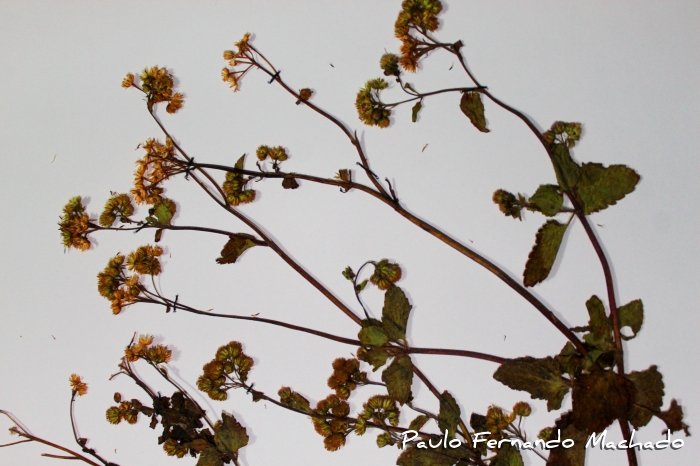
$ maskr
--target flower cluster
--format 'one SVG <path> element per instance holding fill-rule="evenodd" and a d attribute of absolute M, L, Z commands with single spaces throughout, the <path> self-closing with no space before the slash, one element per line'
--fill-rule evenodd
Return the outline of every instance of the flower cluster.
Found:
<path fill-rule="evenodd" d="M 127 361 L 134 362 L 140 359 L 143 359 L 153 364 L 169 363 L 172 353 L 173 352 L 164 345 L 152 345 L 153 341 L 153 337 L 149 335 L 141 335 L 136 344 L 130 344 L 125 350 L 125 357 Z"/>
<path fill-rule="evenodd" d="M 549 130 L 543 133 L 543 138 L 549 145 L 558 144 L 566 144 L 567 148 L 572 148 L 581 137 L 582 129 L 581 123 L 569 123 L 558 121 L 556 121 Z"/>
<path fill-rule="evenodd" d="M 289 387 L 283 387 L 277 392 L 280 398 L 280 402 L 286 406 L 302 411 L 309 413 L 311 413 L 310 403 L 307 399 L 298 393 L 294 391 Z"/>
<path fill-rule="evenodd" d="M 173 93 L 173 78 L 166 68 L 155 66 L 150 68 L 145 68 L 140 75 L 141 85 L 140 89 L 147 95 L 147 103 L 149 111 L 153 111 L 153 107 L 156 103 L 165 102 L 169 102 L 165 110 L 169 113 L 174 114 L 181 108 L 184 102 L 184 95 L 179 92 Z M 122 82 L 122 87 L 127 88 L 132 87 L 137 87 L 134 83 L 135 78 L 133 74 L 128 73 Z"/>
<path fill-rule="evenodd" d="M 388 85 L 387 81 L 381 78 L 378 78 L 367 81 L 364 88 L 360 89 L 356 97 L 356 107 L 360 120 L 367 125 L 372 126 L 378 126 L 383 129 L 388 126 L 390 122 L 389 118 L 391 114 L 391 110 L 382 103 L 379 97 L 379 91 L 386 89 Z"/>
<path fill-rule="evenodd" d="M 163 189 L 160 184 L 167 179 L 175 172 L 178 167 L 174 154 L 174 144 L 168 136 L 164 145 L 155 139 L 149 139 L 144 143 L 140 145 L 147 153 L 135 163 L 137 167 L 134 180 L 134 187 L 131 191 L 135 201 L 140 204 L 145 203 L 150 204 L 154 204 L 161 200 Z"/>
<path fill-rule="evenodd" d="M 72 374 L 69 379 L 70 384 L 72 392 L 78 396 L 82 396 L 86 394 L 88 388 L 87 384 L 82 381 L 81 377 L 75 374 Z"/>
<path fill-rule="evenodd" d="M 426 42 L 411 35 L 411 29 L 423 35 L 436 30 L 439 26 L 439 22 L 437 16 L 442 10 L 442 6 L 440 0 L 405 0 L 402 4 L 402 9 L 395 24 L 395 36 L 402 41 L 400 62 L 401 66 L 408 71 L 415 72 L 417 68 L 418 62 L 422 56 L 432 49 Z"/>
<path fill-rule="evenodd" d="M 89 217 L 85 212 L 81 197 L 77 196 L 70 199 L 63 209 L 63 215 L 60 217 L 59 228 L 64 246 L 68 248 L 74 247 L 79 250 L 84 251 L 90 248 L 90 241 L 87 236 L 87 231 L 89 227 Z"/>
<path fill-rule="evenodd" d="M 530 415 L 532 411 L 531 406 L 525 402 L 517 402 L 513 407 L 511 413 L 507 413 L 501 408 L 493 405 L 488 408 L 486 416 L 473 413 L 470 422 L 472 427 L 477 432 L 489 431 L 489 439 L 500 440 L 504 438 L 510 437 L 509 430 L 512 434 L 512 429 L 506 430 L 519 417 L 526 417 Z M 486 448 L 485 444 L 481 444 L 478 448 L 482 454 L 486 454 Z"/>
<path fill-rule="evenodd" d="M 517 197 L 510 192 L 500 189 L 493 194 L 493 202 L 497 204 L 502 213 L 513 218 L 521 219 L 521 211 L 525 203 L 525 199 L 520 195 Z"/>
<path fill-rule="evenodd" d="M 398 77 L 400 74 L 399 62 L 399 58 L 396 54 L 390 53 L 386 53 L 381 57 L 380 62 L 380 66 L 383 71 L 385 76 L 394 76 Z"/>
<path fill-rule="evenodd" d="M 375 270 L 370 279 L 371 283 L 375 284 L 380 290 L 386 290 L 389 288 L 401 278 L 402 274 L 401 268 L 398 264 L 390 262 L 386 259 L 383 259 L 376 264 L 375 265 Z"/>
<path fill-rule="evenodd" d="M 243 64 L 250 64 L 250 58 L 248 54 L 250 50 L 250 47 L 248 43 L 250 38 L 250 33 L 246 33 L 240 41 L 235 44 L 237 51 L 228 50 L 223 53 L 223 58 L 228 61 L 228 65 L 235 68 L 237 66 Z M 249 67 L 242 71 L 231 70 L 227 67 L 222 69 L 222 75 L 223 81 L 228 83 L 229 85 L 235 92 L 239 90 L 238 84 L 243 75 L 248 71 Z"/>
<path fill-rule="evenodd" d="M 141 291 L 138 284 L 139 276 L 135 274 L 127 277 L 124 271 L 125 256 L 119 254 L 110 259 L 104 270 L 98 274 L 98 291 L 102 296 L 111 301 L 111 305 L 113 314 L 119 314 L 123 307 L 134 301 Z"/>
<path fill-rule="evenodd" d="M 314 411 L 318 415 L 327 417 L 313 417 L 312 422 L 317 433 L 324 437 L 324 445 L 327 450 L 332 451 L 336 451 L 345 445 L 346 437 L 350 431 L 349 419 L 345 419 L 348 415 L 350 411 L 349 404 L 335 395 L 329 395 L 326 399 L 319 401 Z"/>
<path fill-rule="evenodd" d="M 385 425 L 398 426 L 400 413 L 396 401 L 391 397 L 384 395 L 374 395 L 363 405 L 363 410 L 358 417 L 355 427 L 355 434 L 362 435 L 366 432 L 367 422 L 371 421 L 380 425 Z"/>
<path fill-rule="evenodd" d="M 128 269 L 143 275 L 150 275 L 155 276 L 160 274 L 161 270 L 161 265 L 158 257 L 163 254 L 163 249 L 159 246 L 144 245 L 138 248 L 134 251 L 130 253 L 126 260 Z"/>
<path fill-rule="evenodd" d="M 100 225 L 106 228 L 110 228 L 117 219 L 117 218 L 124 219 L 128 219 L 134 212 L 134 207 L 131 201 L 131 197 L 127 194 L 114 194 L 107 202 L 103 211 L 99 218 Z"/>
<path fill-rule="evenodd" d="M 217 350 L 215 358 L 203 366 L 203 374 L 198 378 L 197 383 L 198 389 L 206 393 L 212 399 L 222 401 L 227 399 L 227 391 L 232 388 L 241 387 L 243 383 L 247 380 L 248 374 L 254 363 L 253 359 L 246 355 L 242 350 L 242 346 L 239 342 L 233 341 L 226 345 L 222 346 Z M 228 379 L 231 383 L 226 383 Z"/>
<path fill-rule="evenodd" d="M 367 379 L 367 373 L 359 371 L 359 361 L 356 359 L 337 358 L 332 364 L 334 371 L 328 380 L 328 386 L 336 391 L 336 395 L 342 399 L 347 400 L 354 389 L 359 385 L 366 383 Z"/>
<path fill-rule="evenodd" d="M 138 420 L 139 412 L 147 416 L 152 416 L 154 412 L 152 408 L 144 406 L 139 400 L 135 399 L 128 401 L 122 401 L 121 395 L 118 393 L 114 393 L 114 399 L 119 405 L 108 408 L 106 412 L 106 419 L 112 424 L 118 424 L 122 421 L 125 421 L 130 424 L 135 424 Z"/>
<path fill-rule="evenodd" d="M 232 205 L 237 206 L 240 204 L 246 204 L 252 202 L 256 196 L 255 190 L 245 188 L 249 180 L 239 173 L 227 172 L 226 175 L 226 179 L 222 186 L 223 190 L 227 197 L 227 201 Z M 235 165 L 235 168 L 243 170 L 245 154 L 239 158 Z"/>
<path fill-rule="evenodd" d="M 264 161 L 268 158 L 275 162 L 281 162 L 287 160 L 289 157 L 287 153 L 285 148 L 281 146 L 269 147 L 270 146 L 260 145 L 256 151 L 256 155 L 259 161 Z"/>

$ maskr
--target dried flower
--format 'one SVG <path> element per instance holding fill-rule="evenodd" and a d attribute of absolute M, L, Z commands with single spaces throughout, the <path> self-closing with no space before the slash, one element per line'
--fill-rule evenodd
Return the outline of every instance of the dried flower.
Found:
<path fill-rule="evenodd" d="M 70 385 L 73 393 L 79 395 L 77 396 L 82 396 L 86 394 L 88 388 L 87 384 L 82 381 L 81 377 L 75 374 L 72 374 L 69 379 Z"/>
<path fill-rule="evenodd" d="M 132 86 L 134 82 L 135 77 L 132 73 L 128 73 L 124 79 L 123 78 L 122 84 L 121 84 L 123 88 L 128 88 Z"/>
<path fill-rule="evenodd" d="M 360 120 L 370 126 L 378 126 L 383 129 L 390 124 L 389 117 L 392 111 L 382 103 L 379 97 L 379 91 L 387 88 L 388 84 L 383 78 L 378 78 L 367 81 L 364 88 L 359 91 L 356 98 L 356 107 Z"/>
<path fill-rule="evenodd" d="M 89 218 L 82 203 L 82 197 L 78 196 L 70 199 L 63 209 L 63 215 L 60 217 L 59 228 L 64 246 L 68 248 L 73 247 L 79 250 L 84 251 L 90 248 L 90 242 L 87 236 L 87 231 L 89 227 Z"/>
<path fill-rule="evenodd" d="M 398 264 L 390 262 L 386 259 L 383 259 L 375 265 L 375 270 L 370 279 L 371 283 L 375 284 L 380 290 L 386 290 L 399 280 L 403 274 L 400 267 Z"/>

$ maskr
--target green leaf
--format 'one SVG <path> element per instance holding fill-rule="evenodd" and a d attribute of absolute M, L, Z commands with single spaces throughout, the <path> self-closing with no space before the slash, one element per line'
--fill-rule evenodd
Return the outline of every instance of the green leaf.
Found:
<path fill-rule="evenodd" d="M 417 120 L 418 114 L 422 107 L 422 101 L 418 101 L 412 108 L 412 122 L 416 122 Z"/>
<path fill-rule="evenodd" d="M 528 257 L 524 273 L 524 284 L 527 288 L 533 286 L 545 280 L 548 276 L 553 266 L 565 232 L 567 228 L 568 224 L 562 224 L 554 220 L 549 220 L 537 232 L 535 244 Z"/>
<path fill-rule="evenodd" d="M 238 159 L 234 166 L 234 168 L 241 169 L 241 170 L 244 169 L 244 162 L 245 154 Z"/>
<path fill-rule="evenodd" d="M 572 413 L 568 412 L 556 421 L 555 428 L 561 432 L 561 439 L 572 439 L 575 443 L 569 448 L 565 448 L 560 445 L 551 450 L 547 462 L 546 466 L 584 466 L 586 452 L 585 445 L 589 436 L 585 432 L 578 430 L 573 424 L 572 419 Z"/>
<path fill-rule="evenodd" d="M 536 359 L 528 356 L 506 361 L 497 369 L 493 376 L 498 381 L 515 390 L 527 391 L 533 399 L 547 400 L 548 411 L 560 409 L 563 398 L 569 389 L 561 378 L 562 373 L 561 368 L 555 359 L 551 357 Z"/>
<path fill-rule="evenodd" d="M 664 385 L 661 374 L 657 371 L 657 366 L 653 365 L 646 370 L 641 372 L 633 371 L 627 375 L 627 379 L 631 381 L 634 385 L 635 391 L 634 404 L 631 409 L 628 418 L 632 425 L 637 429 L 648 424 L 655 412 L 659 412 L 663 404 L 664 389 Z"/>
<path fill-rule="evenodd" d="M 373 371 L 377 371 L 381 367 L 385 365 L 387 360 L 389 356 L 386 350 L 381 348 L 376 348 L 367 350 L 364 348 L 360 348 L 358 351 L 358 359 L 359 359 L 373 366 Z"/>
<path fill-rule="evenodd" d="M 382 380 L 387 386 L 388 395 L 397 401 L 402 404 L 406 403 L 411 397 L 411 388 L 413 376 L 413 366 L 410 357 L 406 356 L 400 356 L 395 358 L 391 364 L 382 372 Z"/>
<path fill-rule="evenodd" d="M 223 264 L 235 263 L 242 253 L 248 249 L 256 245 L 254 236 L 242 233 L 238 233 L 229 236 L 229 240 L 225 245 L 221 252 L 221 257 L 217 258 L 216 263 Z"/>
<path fill-rule="evenodd" d="M 368 346 L 377 347 L 382 346 L 388 342 L 388 338 L 382 327 L 382 323 L 375 319 L 366 319 L 362 321 L 362 327 L 358 335 L 358 337 L 363 346 Z"/>
<path fill-rule="evenodd" d="M 409 315 L 412 308 L 403 291 L 398 287 L 393 285 L 385 292 L 385 297 L 384 306 L 382 312 L 382 325 L 385 333 L 391 340 L 406 340 L 405 334 Z"/>
<path fill-rule="evenodd" d="M 589 314 L 589 326 L 588 324 L 589 333 L 585 334 L 583 338 L 587 343 L 604 350 L 610 349 L 613 345 L 612 326 L 610 320 L 606 314 L 605 308 L 602 302 L 597 296 L 594 295 L 585 303 Z"/>
<path fill-rule="evenodd" d="M 607 167 L 597 163 L 585 163 L 581 168 L 581 175 L 576 188 L 577 193 L 583 204 L 583 210 L 586 215 L 597 212 L 615 204 L 633 191 L 640 179 L 639 175 L 632 169 L 624 165 L 614 165 Z"/>
<path fill-rule="evenodd" d="M 424 415 L 420 415 L 413 419 L 409 425 L 408 430 L 413 430 L 418 431 L 428 422 L 430 418 L 428 416 Z"/>
<path fill-rule="evenodd" d="M 509 443 L 504 443 L 498 452 L 495 458 L 491 461 L 490 466 L 525 466 L 521 455 L 517 448 Z"/>
<path fill-rule="evenodd" d="M 634 335 L 630 336 L 621 335 L 622 339 L 629 340 L 635 337 L 640 330 L 643 323 L 644 314 L 642 300 L 634 300 L 627 304 L 618 308 L 618 316 L 620 327 L 630 327 Z"/>
<path fill-rule="evenodd" d="M 581 168 L 571 157 L 569 149 L 566 144 L 554 144 L 552 147 L 552 161 L 559 186 L 565 191 L 572 189 L 577 183 L 581 175 Z"/>
<path fill-rule="evenodd" d="M 223 458 L 220 452 L 216 448 L 212 447 L 209 447 L 202 451 L 196 464 L 196 466 L 223 466 Z"/>
<path fill-rule="evenodd" d="M 540 185 L 529 201 L 530 205 L 529 210 L 536 210 L 547 216 L 551 217 L 557 214 L 563 205 L 563 197 L 559 190 L 558 186 L 554 185 Z"/>
<path fill-rule="evenodd" d="M 590 435 L 594 432 L 600 433 L 618 418 L 626 419 L 634 398 L 635 389 L 633 383 L 611 371 L 598 370 L 586 375 L 581 375 L 575 379 L 572 394 L 572 422 L 577 429 Z"/>
<path fill-rule="evenodd" d="M 481 132 L 490 132 L 486 127 L 486 122 L 483 104 L 481 100 L 481 94 L 478 92 L 466 92 L 461 95 L 460 108 L 464 114 L 468 117 L 473 125 Z"/>
<path fill-rule="evenodd" d="M 214 437 L 215 442 L 218 450 L 224 453 L 233 455 L 237 454 L 238 450 L 248 444 L 249 438 L 245 428 L 239 423 L 237 421 L 234 416 L 222 413 L 222 424 L 219 428 Z"/>
<path fill-rule="evenodd" d="M 368 279 L 365 280 L 360 283 L 361 284 L 356 285 L 356 292 L 359 293 L 363 291 L 369 281 Z"/>
<path fill-rule="evenodd" d="M 439 427 L 442 432 L 448 431 L 448 437 L 453 438 L 456 436 L 457 429 L 460 419 L 461 411 L 454 397 L 449 392 L 445 391 L 441 394 L 440 403 L 440 409 L 438 415 L 438 423 Z"/>
<path fill-rule="evenodd" d="M 158 222 L 162 224 L 167 224 L 169 225 L 176 211 L 176 207 L 175 203 L 168 199 L 163 199 L 154 205 L 152 215 L 154 215 Z"/>

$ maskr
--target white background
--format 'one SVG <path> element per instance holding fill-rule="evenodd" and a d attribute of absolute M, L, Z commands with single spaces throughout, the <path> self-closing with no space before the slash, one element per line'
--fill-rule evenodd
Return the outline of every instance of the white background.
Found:
<path fill-rule="evenodd" d="M 486 102 L 490 134 L 478 133 L 459 110 L 457 93 L 426 99 L 418 124 L 410 123 L 410 106 L 396 109 L 389 129 L 366 128 L 356 119 L 354 94 L 367 79 L 379 76 L 378 57 L 399 47 L 392 30 L 400 2 L 150 2 L 6 2 L 0 2 L 0 191 L 0 408 L 12 411 L 34 434 L 71 447 L 68 376 L 78 372 L 91 386 L 75 407 L 80 433 L 106 458 L 120 464 L 194 464 L 196 460 L 167 458 L 144 419 L 137 425 L 110 426 L 103 417 L 114 392 L 147 400 L 127 377 L 108 381 L 134 331 L 152 333 L 175 350 L 169 370 L 190 388 L 219 345 L 238 339 L 257 363 L 250 375 L 255 387 L 271 395 L 286 384 L 316 402 L 331 392 L 325 385 L 334 357 L 348 357 L 356 348 L 270 326 L 163 312 L 161 308 L 138 305 L 115 317 L 96 290 L 95 277 L 113 255 L 153 241 L 152 232 L 97 235 L 90 252 L 63 251 L 56 225 L 62 207 L 71 196 L 83 195 L 93 216 L 98 215 L 111 191 L 128 191 L 140 141 L 163 136 L 150 118 L 138 91 L 119 88 L 123 75 L 157 64 L 171 68 L 187 101 L 178 115 L 158 114 L 185 149 L 199 161 L 228 164 L 262 144 L 287 146 L 291 155 L 283 169 L 329 177 L 341 168 L 353 168 L 356 179 L 365 182 L 352 147 L 339 129 L 295 101 L 260 73 L 248 75 L 235 95 L 220 79 L 221 53 L 250 30 L 253 42 L 280 70 L 292 88 L 312 87 L 316 103 L 359 132 L 374 172 L 393 181 L 404 207 L 484 254 L 518 278 L 543 217 L 528 213 L 522 223 L 502 216 L 490 198 L 498 187 L 532 195 L 538 184 L 555 182 L 549 160 L 534 136 L 515 117 Z M 657 364 L 666 384 L 665 407 L 674 396 L 683 407 L 692 430 L 698 425 L 698 258 L 699 35 L 700 6 L 695 2 L 451 2 L 447 3 L 437 36 L 447 42 L 462 39 L 470 68 L 494 95 L 528 114 L 542 130 L 557 120 L 584 122 L 585 132 L 573 155 L 580 161 L 629 164 L 643 176 L 634 194 L 591 218 L 612 262 L 620 304 L 642 298 L 646 317 L 640 336 L 626 345 L 628 369 L 636 371 Z M 553 355 L 566 343 L 563 337 L 533 308 L 493 276 L 365 194 L 304 183 L 295 191 L 283 190 L 277 180 L 255 184 L 259 199 L 241 210 L 268 231 L 287 252 L 358 312 L 351 288 L 340 274 L 344 267 L 386 257 L 401 263 L 405 274 L 400 283 L 414 303 L 408 334 L 414 346 L 472 349 L 507 357 Z M 189 232 L 165 232 L 164 274 L 158 279 L 163 292 L 202 309 L 279 319 L 354 338 L 358 328 L 269 249 L 252 248 L 234 265 L 215 264 L 223 239 Z M 252 440 L 242 454 L 242 464 L 394 464 L 398 450 L 374 446 L 374 433 L 351 438 L 340 452 L 328 453 L 307 419 L 265 403 L 253 404 L 245 393 L 233 393 L 225 403 L 202 399 L 210 413 L 231 412 L 247 427 Z M 551 278 L 533 290 L 569 325 L 586 325 L 585 301 L 593 294 L 605 297 L 601 268 L 579 222 L 573 221 Z M 455 357 L 421 356 L 413 359 L 439 389 L 455 393 L 466 417 L 495 403 L 506 408 L 530 395 L 509 390 L 491 378 L 494 363 Z M 178 202 L 177 225 L 202 225 L 244 232 L 246 228 L 207 199 L 194 183 L 178 179 L 167 184 L 167 195 Z M 421 91 L 471 84 L 452 57 L 438 51 L 425 60 L 422 73 L 406 77 Z M 700 451 L 693 436 L 680 451 L 643 452 L 642 465 L 692 464 Z M 38 456 L 49 448 L 24 444 L 0 450 L 1 464 L 54 464 L 59 461 Z M 540 401 L 532 401 L 535 413 L 524 425 L 531 437 L 557 417 Z M 624 452 L 594 452 L 587 464 L 626 464 Z M 417 404 L 435 412 L 438 405 L 422 385 L 415 383 Z M 662 423 L 655 420 L 637 436 L 650 442 L 661 438 Z M 354 413 L 374 390 L 366 387 L 350 398 Z M 365 298 L 376 313 L 380 312 L 381 294 L 371 289 Z M 158 390 L 171 391 L 143 367 L 141 372 Z M 386 94 L 388 102 L 401 98 L 395 88 Z M 533 455 L 526 464 L 544 464 Z M 609 436 L 620 438 L 616 424 Z M 415 416 L 406 408 L 402 420 Z"/>

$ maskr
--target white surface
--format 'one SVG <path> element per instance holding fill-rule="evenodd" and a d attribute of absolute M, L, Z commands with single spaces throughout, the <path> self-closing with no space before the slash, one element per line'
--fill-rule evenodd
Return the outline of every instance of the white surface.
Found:
<path fill-rule="evenodd" d="M 76 411 L 80 431 L 102 455 L 119 464 L 195 464 L 195 459 L 168 459 L 145 424 L 110 426 L 103 417 L 115 391 L 146 400 L 126 377 L 108 380 L 133 332 L 153 333 L 176 349 L 170 367 L 190 388 L 219 345 L 239 339 L 256 362 L 250 379 L 271 396 L 285 384 L 318 401 L 330 392 L 325 385 L 333 358 L 349 355 L 355 348 L 261 324 L 215 320 L 138 305 L 115 318 L 96 290 L 95 277 L 112 255 L 152 241 L 152 232 L 98 235 L 89 253 L 63 252 L 56 225 L 61 208 L 71 196 L 84 195 L 92 215 L 99 214 L 110 190 L 125 192 L 130 188 L 137 144 L 149 137 L 163 138 L 136 91 L 119 88 L 124 74 L 157 64 L 169 66 L 186 96 L 185 107 L 174 117 L 159 111 L 165 124 L 197 161 L 229 164 L 262 144 L 287 146 L 292 156 L 284 169 L 327 176 L 348 167 L 363 181 L 352 146 L 337 128 L 295 101 L 260 73 L 248 75 L 235 95 L 220 81 L 221 53 L 250 30 L 255 45 L 273 61 L 291 87 L 315 89 L 314 102 L 359 131 L 374 171 L 393 181 L 404 206 L 519 276 L 543 217 L 528 213 L 523 223 L 504 218 L 490 199 L 496 188 L 532 194 L 538 184 L 555 181 L 545 153 L 520 121 L 491 103 L 485 104 L 491 134 L 476 132 L 458 109 L 458 96 L 450 94 L 427 99 L 417 124 L 410 123 L 410 106 L 397 109 L 391 129 L 366 128 L 355 117 L 354 95 L 367 79 L 379 76 L 378 57 L 399 47 L 392 30 L 400 2 L 269 2 L 265 5 L 236 2 L 0 2 L 0 157 L 1 228 L 0 257 L 0 408 L 10 410 L 37 435 L 73 447 L 68 416 L 69 374 L 78 372 L 90 385 L 89 395 L 78 400 Z M 463 40 L 470 69 L 496 96 L 531 116 L 541 129 L 558 120 L 584 122 L 586 132 L 574 153 L 577 160 L 630 165 L 643 176 L 635 192 L 614 207 L 591 217 L 614 266 L 620 304 L 640 297 L 645 303 L 645 324 L 638 338 L 627 344 L 627 368 L 640 371 L 656 363 L 666 383 L 666 404 L 677 397 L 693 433 L 698 425 L 698 209 L 699 7 L 696 2 L 452 2 L 448 3 L 438 36 L 446 41 Z M 506 357 L 555 355 L 566 341 L 536 310 L 488 273 L 366 195 L 305 183 L 296 191 L 283 191 L 278 182 L 256 183 L 260 200 L 241 209 L 269 232 L 303 266 L 358 312 L 350 286 L 340 274 L 344 267 L 387 257 L 400 262 L 406 274 L 400 283 L 414 302 L 409 335 L 413 346 L 473 349 Z M 215 264 L 223 240 L 193 233 L 166 232 L 163 241 L 168 256 L 160 282 L 163 292 L 200 308 L 280 319 L 353 338 L 357 328 L 271 251 L 259 248 L 247 252 L 236 265 Z M 341 452 L 327 453 L 308 420 L 263 403 L 253 404 L 244 393 L 232 393 L 227 403 L 204 401 L 210 410 L 232 412 L 247 426 L 252 441 L 243 454 L 243 464 L 394 464 L 398 451 L 374 446 L 374 433 L 351 438 Z M 569 326 L 586 324 L 585 300 L 593 294 L 605 296 L 601 269 L 579 223 L 572 226 L 552 278 L 534 290 Z M 507 408 L 530 395 L 509 390 L 491 378 L 495 364 L 462 358 L 425 356 L 414 359 L 439 389 L 455 393 L 466 416 L 496 403 Z M 205 198 L 195 185 L 179 179 L 169 182 L 167 195 L 179 203 L 178 225 L 201 225 L 248 231 Z M 407 79 L 421 90 L 470 85 L 451 56 L 437 52 L 424 61 L 424 71 Z M 681 450 L 642 453 L 641 465 L 691 464 L 700 452 L 695 436 Z M 48 448 L 23 445 L 0 450 L 1 464 L 54 464 L 58 461 L 38 456 Z M 557 416 L 534 400 L 535 413 L 525 426 L 532 437 Z M 591 453 L 587 464 L 626 465 L 624 452 Z M 424 387 L 414 384 L 418 404 L 434 411 L 438 406 Z M 663 424 L 654 420 L 638 437 L 658 441 Z M 366 299 L 378 312 L 381 294 L 370 290 Z M 371 388 L 350 398 L 355 413 Z M 148 374 L 155 387 L 170 390 Z M 534 456 L 526 464 L 543 464 Z"/>

